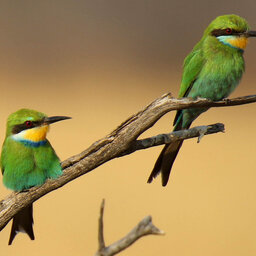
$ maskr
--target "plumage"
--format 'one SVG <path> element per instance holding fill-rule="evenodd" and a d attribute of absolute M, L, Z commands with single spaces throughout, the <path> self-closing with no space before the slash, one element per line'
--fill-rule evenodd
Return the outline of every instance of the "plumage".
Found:
<path fill-rule="evenodd" d="M 6 133 L 6 137 L 3 144 L 1 156 L 1 166 L 3 177 L 3 183 L 8 188 L 15 191 L 20 191 L 28 189 L 32 187 L 41 185 L 49 178 L 54 179 L 58 177 L 62 174 L 62 170 L 59 159 L 50 143 L 46 138 L 50 123 L 62 120 L 68 119 L 68 117 L 61 116 L 53 117 L 48 117 L 43 113 L 28 109 L 21 109 L 10 115 L 7 121 Z M 32 226 L 33 222 L 32 205 L 29 205 L 14 216 L 13 221 L 9 244 L 11 244 L 17 232 L 26 232 L 33 241 L 34 239 L 34 235 Z"/>
<path fill-rule="evenodd" d="M 198 97 L 207 98 L 213 101 L 217 101 L 229 96 L 239 83 L 245 69 L 244 64 L 243 51 L 247 44 L 248 37 L 252 36 L 256 36 L 256 32 L 249 30 L 249 26 L 246 20 L 236 15 L 224 15 L 218 17 L 212 21 L 205 31 L 202 38 L 184 60 L 183 71 L 179 95 L 179 98 L 184 97 L 189 97 L 195 99 Z M 162 175 L 162 185 L 165 186 L 167 185 L 172 166 L 178 153 L 183 141 L 165 145 L 155 165 L 151 174 L 148 179 L 149 184 L 160 172 Z M 174 131 L 184 129 L 188 129 L 192 123 L 199 115 L 207 110 L 207 108 L 195 108 L 177 111 L 174 121 Z"/>

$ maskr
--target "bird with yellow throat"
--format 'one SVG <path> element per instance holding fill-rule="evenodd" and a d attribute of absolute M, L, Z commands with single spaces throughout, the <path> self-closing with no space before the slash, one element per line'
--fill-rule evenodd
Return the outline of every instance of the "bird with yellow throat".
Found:
<path fill-rule="evenodd" d="M 1 168 L 3 176 L 3 182 L 6 187 L 14 191 L 21 191 L 26 190 L 34 186 L 42 185 L 48 179 L 54 179 L 60 176 L 62 172 L 60 161 L 50 143 L 46 138 L 47 133 L 49 129 L 49 125 L 56 122 L 71 118 L 66 116 L 57 116 L 47 117 L 44 113 L 29 109 L 20 109 L 9 116 L 7 121 L 6 134 L 2 149 L 1 158 Z M 27 233 L 32 240 L 34 240 L 33 223 L 33 209 L 31 204 L 23 209 L 14 216 L 9 241 L 9 245 L 10 245 L 18 232 L 22 232 Z"/>
<path fill-rule="evenodd" d="M 213 101 L 218 101 L 229 96 L 238 85 L 245 69 L 243 53 L 248 41 L 248 37 L 256 37 L 256 31 L 251 31 L 246 20 L 238 15 L 224 15 L 218 17 L 211 22 L 204 32 L 203 36 L 184 60 L 183 72 L 179 94 L 179 98 L 188 97 L 195 99 L 198 97 L 209 99 Z M 178 153 L 184 141 L 180 140 L 166 145 L 160 154 L 148 179 L 149 184 L 161 172 L 163 186 L 167 185 L 172 167 Z M 192 123 L 201 113 L 205 112 L 209 108 L 189 108 L 191 109 L 178 110 L 174 122 L 174 131 L 188 129 Z"/>

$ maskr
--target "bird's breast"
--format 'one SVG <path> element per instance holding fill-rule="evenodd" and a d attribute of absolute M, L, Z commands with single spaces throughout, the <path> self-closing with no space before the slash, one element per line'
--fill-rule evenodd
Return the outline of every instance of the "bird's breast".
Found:
<path fill-rule="evenodd" d="M 188 96 L 193 98 L 200 97 L 206 98 L 210 99 L 214 101 L 220 100 L 229 96 L 233 91 L 239 83 L 241 78 L 244 71 L 244 63 L 242 55 L 238 54 L 227 57 L 226 55 L 221 54 L 217 54 L 210 59 L 208 59 L 195 82 Z"/>

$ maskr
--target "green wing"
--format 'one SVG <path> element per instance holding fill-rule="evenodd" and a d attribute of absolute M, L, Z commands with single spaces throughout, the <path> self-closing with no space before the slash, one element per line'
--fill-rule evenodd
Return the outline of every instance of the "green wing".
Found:
<path fill-rule="evenodd" d="M 201 43 L 200 41 L 194 48 L 189 55 L 185 58 L 183 66 L 183 72 L 181 84 L 179 93 L 178 98 L 187 97 L 194 83 L 197 79 L 200 72 L 205 62 L 202 50 Z M 178 120 L 181 116 L 182 110 L 178 110 L 176 116 L 174 120 L 174 125 L 176 125 Z"/>

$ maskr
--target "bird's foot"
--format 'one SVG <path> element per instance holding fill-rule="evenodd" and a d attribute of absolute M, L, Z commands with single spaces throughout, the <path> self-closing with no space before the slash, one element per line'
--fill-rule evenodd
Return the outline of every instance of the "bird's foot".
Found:
<path fill-rule="evenodd" d="M 231 100 L 228 98 L 224 98 L 221 100 L 225 101 L 226 104 L 228 104 Z"/>
<path fill-rule="evenodd" d="M 29 191 L 29 189 L 25 189 L 21 191 L 19 192 L 21 193 L 25 193 Z"/>

